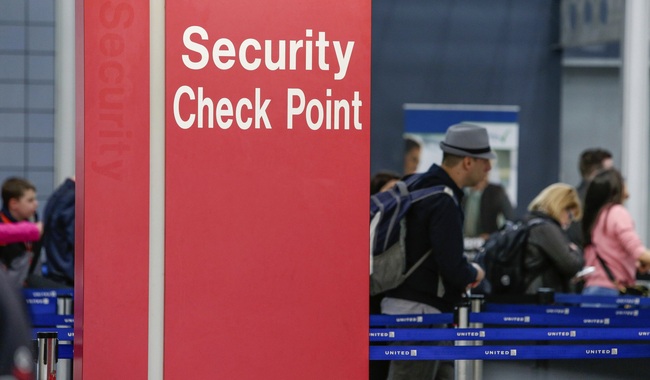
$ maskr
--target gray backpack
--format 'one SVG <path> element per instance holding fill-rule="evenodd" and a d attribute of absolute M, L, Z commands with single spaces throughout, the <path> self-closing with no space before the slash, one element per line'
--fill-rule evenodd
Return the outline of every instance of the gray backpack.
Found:
<path fill-rule="evenodd" d="M 421 174 L 416 174 L 403 181 L 398 181 L 394 187 L 387 191 L 375 194 L 371 197 L 370 212 L 370 295 L 376 295 L 399 286 L 431 255 L 431 251 L 426 252 L 411 268 L 406 269 L 405 235 L 406 237 L 406 213 L 413 205 L 419 201 L 438 194 L 447 194 L 458 204 L 453 191 L 448 187 L 441 185 L 412 191 L 408 188 L 420 179 Z"/>

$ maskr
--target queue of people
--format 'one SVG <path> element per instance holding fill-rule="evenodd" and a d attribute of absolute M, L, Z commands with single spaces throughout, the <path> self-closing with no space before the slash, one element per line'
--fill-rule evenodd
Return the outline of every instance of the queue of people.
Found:
<path fill-rule="evenodd" d="M 535 294 L 539 288 L 549 288 L 559 292 L 604 295 L 619 295 L 635 284 L 637 273 L 650 271 L 650 250 L 640 240 L 634 229 L 634 222 L 623 204 L 628 195 L 623 178 L 614 167 L 611 152 L 600 148 L 588 149 L 581 154 L 579 164 L 582 181 L 577 187 L 562 183 L 554 183 L 545 188 L 530 202 L 527 213 L 520 218 L 516 217 L 504 187 L 488 182 L 488 173 L 492 168 L 491 160 L 495 158 L 485 129 L 476 125 L 461 123 L 450 127 L 440 145 L 443 155 L 441 163 L 432 165 L 417 183 L 418 189 L 442 184 L 451 188 L 460 204 L 455 204 L 450 196 L 421 201 L 407 213 L 405 237 L 407 269 L 431 249 L 433 253 L 401 285 L 381 295 L 381 314 L 424 314 L 450 312 L 455 303 L 480 283 L 485 275 L 484 268 L 471 261 L 464 252 L 463 239 L 469 237 L 487 239 L 510 221 L 518 219 L 528 222 L 534 219 L 538 221 L 530 230 L 524 254 L 525 282 L 520 294 Z M 387 373 L 378 375 L 371 370 L 371 378 L 404 379 L 438 379 L 453 378 L 453 363 L 429 361 L 391 361 Z M 401 177 L 395 173 L 382 172 L 372 178 L 371 189 L 373 193 L 387 189 Z M 376 297 L 371 312 L 378 312 Z M 407 154 L 410 163 L 418 161 Z M 403 179 L 413 172 L 404 173 Z"/>
<path fill-rule="evenodd" d="M 26 179 L 12 176 L 4 181 L 1 188 L 2 206 L 0 213 L 0 321 L 0 378 L 7 376 L 17 379 L 32 379 L 34 374 L 34 365 L 32 347 L 31 326 L 21 290 L 25 288 L 56 288 L 71 287 L 73 282 L 64 282 L 55 277 L 49 277 L 47 273 L 59 273 L 57 269 L 66 266 L 59 264 L 69 262 L 69 269 L 74 271 L 74 184 L 64 183 L 65 189 L 72 189 L 71 199 L 68 191 L 57 190 L 48 202 L 45 212 L 45 223 L 39 221 L 37 212 L 38 206 L 36 187 Z M 54 270 L 50 272 L 43 272 L 43 264 L 49 258 Z M 54 210 L 70 210 L 65 218 Z M 60 231 L 73 231 L 71 240 Z M 67 252 L 53 251 L 57 247 L 66 247 Z M 43 240 L 47 244 L 43 250 Z M 61 261 L 56 259 L 65 256 Z M 62 192 L 69 196 L 61 196 Z"/>

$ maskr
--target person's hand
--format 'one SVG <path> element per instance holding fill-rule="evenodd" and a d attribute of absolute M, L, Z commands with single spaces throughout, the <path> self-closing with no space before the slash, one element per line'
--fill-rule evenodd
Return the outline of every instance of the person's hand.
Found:
<path fill-rule="evenodd" d="M 484 279 L 485 275 L 485 271 L 476 263 L 471 263 L 477 271 L 475 282 L 472 283 L 468 285 L 468 288 L 474 288 L 478 286 L 480 282 Z"/>
<path fill-rule="evenodd" d="M 637 264 L 637 271 L 641 274 L 647 274 L 649 271 L 650 273 L 650 264 L 644 263 L 640 261 L 638 261 Z"/>
<path fill-rule="evenodd" d="M 43 234 L 43 223 L 39 221 L 34 223 L 37 227 L 39 231 L 39 235 L 42 236 Z"/>

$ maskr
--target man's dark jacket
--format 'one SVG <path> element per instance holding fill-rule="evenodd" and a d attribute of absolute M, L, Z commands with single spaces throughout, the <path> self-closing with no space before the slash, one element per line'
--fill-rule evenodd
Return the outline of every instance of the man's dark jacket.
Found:
<path fill-rule="evenodd" d="M 407 231 L 406 240 L 407 266 L 410 267 L 431 248 L 433 254 L 399 287 L 388 292 L 386 296 L 428 304 L 444 312 L 453 311 L 453 306 L 460 300 L 467 286 L 476 280 L 477 271 L 464 257 L 463 232 L 464 215 L 460 204 L 464 195 L 462 191 L 442 168 L 434 164 L 411 188 L 417 189 L 440 185 L 444 185 L 452 189 L 457 200 L 446 194 L 439 194 L 419 202 L 410 209 L 407 215 Z"/>
<path fill-rule="evenodd" d="M 70 179 L 66 179 L 55 191 L 48 200 L 44 213 L 44 229 L 43 244 L 47 260 L 47 266 L 48 270 L 47 277 L 59 282 L 72 285 L 74 281 L 74 239 L 75 209 L 75 182 Z"/>

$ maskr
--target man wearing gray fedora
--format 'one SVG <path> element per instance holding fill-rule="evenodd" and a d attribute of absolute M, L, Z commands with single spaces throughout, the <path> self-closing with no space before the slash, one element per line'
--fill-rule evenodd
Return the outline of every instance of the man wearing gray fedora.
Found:
<path fill-rule="evenodd" d="M 477 264 L 468 262 L 464 255 L 463 231 L 464 217 L 461 202 L 464 195 L 463 188 L 474 186 L 483 180 L 491 169 L 491 160 L 496 157 L 491 150 L 486 129 L 469 123 L 462 123 L 450 126 L 440 146 L 443 152 L 442 164 L 434 164 L 412 185 L 411 190 L 443 185 L 451 189 L 455 197 L 440 194 L 420 201 L 409 210 L 406 219 L 406 240 L 407 267 L 411 266 L 431 249 L 432 253 L 398 288 L 388 291 L 381 305 L 383 314 L 430 314 L 451 312 L 467 290 L 477 285 L 484 278 L 484 271 Z M 453 364 L 445 363 L 442 367 L 439 361 L 391 361 L 388 380 L 454 379 Z"/>

